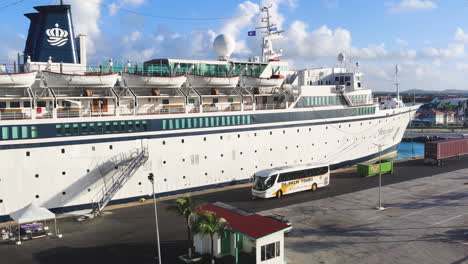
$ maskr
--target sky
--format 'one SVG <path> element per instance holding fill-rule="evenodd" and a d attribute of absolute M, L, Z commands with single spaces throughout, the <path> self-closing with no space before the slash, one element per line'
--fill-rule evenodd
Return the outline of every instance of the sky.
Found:
<path fill-rule="evenodd" d="M 157 58 L 216 59 L 211 43 L 218 34 L 228 34 L 235 39 L 237 45 L 231 58 L 245 60 L 252 56 L 259 55 L 261 40 L 257 37 L 248 37 L 247 32 L 259 25 L 260 17 L 259 7 L 271 5 L 273 18 L 279 29 L 285 30 L 284 37 L 274 42 L 275 47 L 284 49 L 283 60 L 288 61 L 293 69 L 338 66 L 337 55 L 345 52 L 349 66 L 359 62 L 361 70 L 364 74 L 364 85 L 376 91 L 393 91 L 395 81 L 395 65 L 399 65 L 399 82 L 402 90 L 415 89 L 435 90 L 456 89 L 468 90 L 465 79 L 468 74 L 468 17 L 468 1 L 464 0 L 249 0 L 200 0 L 196 1 L 182 0 L 175 1 L 159 0 L 63 0 L 65 4 L 71 4 L 76 33 L 88 34 L 88 63 L 96 65 L 111 58 L 115 61 L 125 61 L 129 59 L 136 62 Z M 58 0 L 0 0 L 0 34 L 2 42 L 0 46 L 0 63 L 11 63 L 24 48 L 29 22 L 22 14 L 34 11 L 32 7 L 37 5 L 56 4 Z"/>

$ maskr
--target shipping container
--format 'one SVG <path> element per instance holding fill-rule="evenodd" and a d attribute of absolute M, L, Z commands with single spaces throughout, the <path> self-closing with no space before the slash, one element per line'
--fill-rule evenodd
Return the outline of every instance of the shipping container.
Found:
<path fill-rule="evenodd" d="M 364 177 L 373 176 L 378 174 L 381 172 L 382 174 L 391 173 L 393 172 L 393 163 L 392 161 L 382 160 L 380 165 L 380 161 L 377 161 L 361 163 L 357 165 L 357 171 L 360 176 Z"/>
<path fill-rule="evenodd" d="M 425 151 L 424 160 L 425 164 L 440 165 L 442 160 L 448 158 L 457 157 L 468 154 L 468 139 L 448 139 L 446 140 L 442 140 L 430 142 L 425 142 Z"/>

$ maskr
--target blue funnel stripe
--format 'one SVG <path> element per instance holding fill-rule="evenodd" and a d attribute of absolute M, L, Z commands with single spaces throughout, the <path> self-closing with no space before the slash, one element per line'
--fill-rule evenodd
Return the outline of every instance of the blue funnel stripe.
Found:
<path fill-rule="evenodd" d="M 50 56 L 53 62 L 75 63 L 79 63 L 76 43 L 71 15 L 70 6 L 68 5 L 57 5 L 53 6 L 39 6 L 34 8 L 39 12 L 24 15 L 29 18 L 31 22 L 29 30 L 24 53 L 26 59 L 29 55 L 32 61 L 41 62 L 47 62 Z"/>

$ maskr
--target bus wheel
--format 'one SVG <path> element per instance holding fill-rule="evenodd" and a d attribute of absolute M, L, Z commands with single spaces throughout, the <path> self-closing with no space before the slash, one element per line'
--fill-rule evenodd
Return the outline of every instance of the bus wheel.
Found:
<path fill-rule="evenodd" d="M 276 194 L 276 196 L 278 199 L 282 198 L 283 194 L 281 190 L 279 190 Z"/>
<path fill-rule="evenodd" d="M 311 189 L 312 191 L 316 191 L 317 189 L 317 184 L 313 184 Z"/>

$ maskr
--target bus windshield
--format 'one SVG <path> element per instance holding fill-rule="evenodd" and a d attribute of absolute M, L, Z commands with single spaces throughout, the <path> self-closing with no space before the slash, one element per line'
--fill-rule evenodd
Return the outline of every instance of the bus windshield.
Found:
<path fill-rule="evenodd" d="M 278 175 L 274 175 L 266 177 L 261 177 L 254 175 L 253 186 L 251 187 L 255 190 L 262 191 L 264 191 L 273 186 L 276 180 L 277 176 Z"/>

